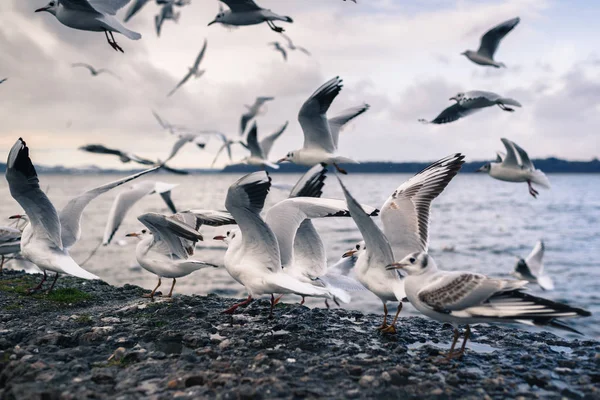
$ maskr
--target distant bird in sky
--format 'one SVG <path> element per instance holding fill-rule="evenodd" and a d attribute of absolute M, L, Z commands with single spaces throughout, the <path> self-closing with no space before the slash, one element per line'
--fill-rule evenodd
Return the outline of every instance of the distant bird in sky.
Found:
<path fill-rule="evenodd" d="M 158 15 L 155 16 L 155 25 L 157 36 L 160 37 L 162 25 L 166 20 L 171 20 L 177 23 L 179 19 L 181 13 L 174 11 L 174 2 L 167 2 L 162 5 Z"/>
<path fill-rule="evenodd" d="M 220 132 L 214 132 L 214 134 L 218 136 L 222 140 L 222 145 L 217 152 L 215 156 L 211 165 L 211 169 L 213 167 L 222 151 L 226 149 L 230 162 L 233 162 L 232 153 L 231 148 L 233 144 L 239 144 L 243 146 L 247 149 L 247 145 L 241 140 L 234 140 L 230 139 L 224 134 Z"/>
<path fill-rule="evenodd" d="M 292 17 L 278 15 L 267 9 L 260 8 L 253 0 L 220 0 L 230 8 L 230 10 L 224 10 L 221 8 L 219 13 L 213 21 L 208 24 L 209 26 L 215 23 L 220 23 L 224 25 L 243 26 L 260 24 L 266 22 L 273 31 L 280 33 L 285 29 L 275 26 L 274 21 L 281 21 L 293 23 Z"/>
<path fill-rule="evenodd" d="M 197 57 L 192 67 L 189 67 L 189 71 L 184 77 L 170 93 L 166 96 L 170 96 L 173 94 L 192 77 L 199 78 L 205 73 L 205 70 L 200 70 L 199 68 L 200 64 L 204 57 L 207 47 L 207 41 L 205 38 L 203 47 Z"/>
<path fill-rule="evenodd" d="M 512 182 L 527 182 L 530 193 L 535 199 L 539 193 L 531 184 L 536 184 L 546 189 L 550 189 L 550 183 L 547 177 L 542 171 L 535 168 L 526 151 L 515 143 L 503 137 L 501 140 L 506 149 L 506 155 L 503 159 L 499 153 L 496 162 L 487 163 L 475 172 L 486 172 L 493 178 L 503 181 Z"/>
<path fill-rule="evenodd" d="M 128 163 L 132 161 L 142 165 L 157 165 L 161 164 L 161 161 L 154 161 L 144 158 L 138 156 L 132 153 L 106 147 L 102 145 L 98 144 L 92 144 L 88 145 L 82 146 L 78 149 L 80 150 L 92 153 L 101 154 L 109 154 L 118 156 L 121 162 Z M 162 168 L 169 172 L 177 174 L 184 175 L 189 173 L 186 171 L 171 168 L 163 164 L 162 162 Z"/>
<path fill-rule="evenodd" d="M 165 130 L 172 134 L 176 133 L 177 130 L 184 127 L 177 126 L 171 124 L 164 119 L 159 116 L 155 111 L 152 111 L 152 113 L 155 118 L 161 127 Z"/>
<path fill-rule="evenodd" d="M 304 134 L 304 144 L 302 149 L 288 152 L 286 156 L 277 162 L 292 162 L 296 164 L 311 167 L 319 163 L 329 164 L 333 164 L 340 173 L 348 173 L 337 164 L 343 163 L 358 163 L 349 158 L 338 155 L 336 142 L 337 138 L 334 140 L 330 126 L 326 115 L 333 101 L 340 92 L 343 86 L 343 82 L 339 77 L 335 77 L 324 84 L 305 101 L 298 114 L 298 118 Z"/>
<path fill-rule="evenodd" d="M 269 45 L 273 46 L 274 50 L 280 52 L 285 62 L 286 60 L 287 62 L 287 51 L 283 48 L 279 42 L 270 42 Z"/>
<path fill-rule="evenodd" d="M 450 123 L 479 111 L 484 108 L 496 105 L 505 111 L 512 112 L 515 110 L 509 106 L 522 107 L 519 102 L 511 98 L 503 97 L 495 93 L 482 91 L 468 91 L 470 92 L 459 93 L 455 96 L 449 99 L 457 102 L 443 110 L 437 117 L 430 121 L 422 119 L 418 121 L 427 124 L 441 124 Z"/>
<path fill-rule="evenodd" d="M 95 77 L 103 73 L 108 74 L 120 80 L 122 79 L 117 75 L 108 69 L 103 68 L 101 69 L 97 69 L 95 68 L 91 65 L 84 63 L 75 63 L 71 66 L 75 68 L 80 67 L 82 67 L 88 69 L 91 75 Z"/>
<path fill-rule="evenodd" d="M 288 126 L 288 121 L 283 126 L 276 131 L 259 142 L 257 136 L 257 126 L 254 122 L 248 134 L 247 143 L 247 148 L 252 154 L 249 156 L 240 161 L 245 164 L 263 167 L 263 168 L 267 166 L 276 169 L 280 166 L 268 160 L 269 154 L 275 141 L 281 136 Z"/>
<path fill-rule="evenodd" d="M 127 213 L 133 205 L 147 195 L 158 193 L 162 198 L 172 213 L 177 213 L 176 208 L 171 198 L 171 190 L 179 185 L 155 181 L 143 181 L 134 184 L 120 192 L 114 200 L 109 214 L 102 242 L 104 246 L 110 244 Z"/>
<path fill-rule="evenodd" d="M 264 112 L 264 108 L 263 107 L 266 102 L 271 101 L 275 99 L 274 97 L 257 97 L 253 105 L 250 106 L 246 105 L 244 106 L 249 110 L 242 115 L 240 123 L 240 135 L 243 135 L 245 133 L 248 122 L 255 118 L 259 113 Z"/>
<path fill-rule="evenodd" d="M 298 46 L 295 45 L 291 39 L 291 38 L 286 35 L 282 33 L 281 32 L 282 37 L 283 37 L 286 39 L 288 48 L 293 51 L 298 50 L 310 56 L 311 54 L 308 50 L 302 47 Z"/>
<path fill-rule="evenodd" d="M 44 7 L 35 10 L 35 12 L 47 12 L 55 16 L 60 23 L 71 28 L 86 31 L 91 31 L 104 32 L 109 45 L 116 51 L 124 52 L 114 39 L 113 32 L 118 32 L 133 40 L 141 39 L 141 35 L 126 28 L 115 18 L 116 12 L 130 2 L 130 0 L 52 0 Z"/>
<path fill-rule="evenodd" d="M 544 270 L 543 259 L 545 248 L 544 242 L 540 240 L 536 244 L 534 248 L 525 260 L 520 257 L 513 273 L 514 276 L 518 278 L 539 285 L 544 290 L 554 290 L 554 285 L 552 280 L 548 275 L 544 274 Z"/>
<path fill-rule="evenodd" d="M 466 57 L 470 60 L 479 65 L 488 66 L 492 66 L 496 68 L 506 67 L 504 63 L 496 62 L 493 57 L 502 39 L 520 22 L 520 18 L 516 17 L 500 24 L 491 29 L 482 36 L 480 46 L 477 51 L 468 50 L 460 54 L 467 56 Z"/>
<path fill-rule="evenodd" d="M 202 139 L 206 136 L 201 133 L 179 133 L 179 139 L 175 142 L 170 154 L 164 162 L 167 162 L 173 158 L 185 144 L 189 143 L 193 143 L 197 145 L 200 149 L 204 149 L 206 145 L 205 141 Z"/>
<path fill-rule="evenodd" d="M 0 84 L 1 84 L 8 80 L 8 78 L 2 78 L 4 79 L 0 79 Z"/>

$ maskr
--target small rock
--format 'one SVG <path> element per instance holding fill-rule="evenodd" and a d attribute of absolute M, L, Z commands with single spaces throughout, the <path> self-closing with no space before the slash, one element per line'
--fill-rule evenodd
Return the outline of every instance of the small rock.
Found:
<path fill-rule="evenodd" d="M 230 339 L 226 339 L 222 341 L 218 344 L 219 349 L 223 350 L 230 346 L 231 342 L 232 343 Z"/>
<path fill-rule="evenodd" d="M 201 375 L 194 375 L 186 378 L 184 382 L 185 387 L 201 386 L 205 384 L 205 377 Z"/>
<path fill-rule="evenodd" d="M 114 361 L 120 361 L 123 357 L 126 351 L 127 350 L 123 347 L 118 347 L 108 359 L 108 361 L 110 361 L 114 359 Z"/>
<path fill-rule="evenodd" d="M 116 317 L 102 317 L 100 321 L 107 324 L 113 324 L 121 322 L 121 319 Z"/>
<path fill-rule="evenodd" d="M 364 375 L 360 378 L 359 383 L 359 385 L 365 388 L 372 386 L 375 381 L 375 376 L 369 375 Z"/>

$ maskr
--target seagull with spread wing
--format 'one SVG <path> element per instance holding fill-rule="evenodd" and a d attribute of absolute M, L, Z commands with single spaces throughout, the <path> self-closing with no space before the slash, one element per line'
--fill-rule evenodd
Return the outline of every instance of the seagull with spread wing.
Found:
<path fill-rule="evenodd" d="M 204 57 L 207 47 L 207 41 L 205 38 L 204 44 L 192 67 L 189 67 L 189 71 L 184 77 L 167 96 L 169 97 L 173 94 L 192 77 L 196 78 L 200 78 L 205 72 L 205 70 L 200 70 L 199 68 L 200 64 Z"/>
<path fill-rule="evenodd" d="M 288 121 L 276 131 L 259 142 L 257 136 L 257 124 L 254 122 L 248 134 L 247 141 L 247 148 L 251 154 L 240 161 L 241 163 L 261 167 L 267 167 L 278 169 L 279 165 L 273 163 L 268 160 L 269 154 L 275 141 L 281 136 L 288 126 Z"/>
<path fill-rule="evenodd" d="M 109 45 L 116 51 L 124 52 L 114 39 L 113 32 L 117 32 L 122 34 L 132 40 L 139 40 L 141 35 L 126 28 L 115 18 L 117 11 L 129 3 L 131 0 L 52 0 L 44 7 L 35 10 L 35 12 L 47 12 L 55 16 L 59 22 L 68 27 L 79 30 L 99 32 L 104 32 Z"/>
<path fill-rule="evenodd" d="M 512 98 L 504 97 L 493 92 L 479 91 L 460 92 L 449 99 L 457 102 L 443 110 L 437 117 L 430 121 L 423 119 L 419 119 L 419 122 L 426 124 L 443 124 L 453 122 L 480 111 L 485 108 L 497 106 L 504 111 L 511 112 L 515 112 L 514 108 L 508 106 L 522 107 L 520 103 Z"/>
<path fill-rule="evenodd" d="M 75 63 L 71 65 L 73 68 L 82 67 L 88 69 L 91 75 L 95 77 L 103 73 L 108 74 L 120 80 L 122 80 L 120 77 L 108 69 L 104 68 L 100 69 L 97 69 L 91 65 L 84 63 Z"/>
<path fill-rule="evenodd" d="M 274 31 L 280 33 L 285 29 L 275 26 L 274 21 L 281 21 L 289 23 L 294 23 L 291 17 L 278 15 L 270 10 L 261 8 L 252 0 L 220 0 L 230 8 L 230 10 L 223 10 L 222 8 L 213 21 L 208 24 L 208 26 L 216 23 L 220 23 L 224 25 L 235 26 L 244 26 L 260 24 L 264 22 Z"/>
<path fill-rule="evenodd" d="M 478 65 L 487 66 L 492 66 L 496 68 L 505 67 L 505 64 L 500 62 L 496 62 L 493 57 L 502 39 L 520 22 L 520 18 L 516 17 L 500 24 L 491 29 L 482 36 L 480 46 L 477 51 L 468 50 L 460 54 L 467 56 L 466 57 L 470 60 Z"/>
<path fill-rule="evenodd" d="M 246 131 L 247 124 L 258 115 L 265 112 L 266 108 L 265 104 L 269 101 L 273 101 L 275 97 L 256 97 L 254 104 L 250 105 L 244 105 L 249 110 L 242 115 L 240 122 L 240 135 L 244 135 Z"/>
<path fill-rule="evenodd" d="M 273 49 L 281 54 L 285 62 L 286 60 L 287 62 L 287 51 L 283 48 L 279 42 L 272 42 L 268 44 L 274 47 L 273 48 Z"/>
<path fill-rule="evenodd" d="M 310 56 L 311 54 L 308 50 L 302 47 L 298 46 L 295 45 L 289 36 L 288 36 L 283 33 L 281 33 L 282 37 L 286 38 L 288 50 L 289 49 L 293 51 L 297 50 L 302 52 L 305 54 Z"/>
<path fill-rule="evenodd" d="M 506 154 L 503 158 L 499 153 L 496 162 L 487 163 L 475 172 L 485 172 L 495 179 L 508 182 L 527 182 L 529 192 L 535 199 L 539 193 L 531 184 L 535 184 L 547 189 L 551 188 L 550 182 L 545 174 L 540 170 L 535 168 L 526 151 L 515 143 L 503 137 L 501 140 L 506 150 Z"/>
<path fill-rule="evenodd" d="M 345 253 L 346 258 L 354 255 L 358 257 L 354 269 L 358 281 L 379 298 L 384 305 L 384 321 L 377 329 L 387 333 L 396 333 L 395 326 L 402 307 L 402 302 L 406 296 L 406 285 L 403 278 L 397 272 L 385 269 L 388 265 L 414 251 L 426 251 L 428 246 L 428 235 L 429 215 L 432 201 L 439 196 L 458 172 L 464 162 L 464 155 L 454 154 L 435 162 L 399 186 L 386 201 L 381 209 L 380 216 L 383 223 L 383 232 L 356 201 L 340 180 L 340 183 L 346 197 L 350 213 L 364 240 L 353 249 Z M 400 302 L 391 325 L 387 325 L 387 302 Z"/>
<path fill-rule="evenodd" d="M 519 258 L 519 259 L 512 274 L 519 279 L 528 281 L 528 282 L 537 284 L 539 286 L 544 290 L 554 290 L 554 284 L 551 277 L 544 273 L 544 269 L 543 258 L 545 250 L 545 246 L 543 241 L 539 240 L 531 252 L 526 259 Z"/>

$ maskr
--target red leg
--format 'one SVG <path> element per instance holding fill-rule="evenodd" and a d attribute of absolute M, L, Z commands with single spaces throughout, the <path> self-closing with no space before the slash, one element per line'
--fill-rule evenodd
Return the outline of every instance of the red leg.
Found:
<path fill-rule="evenodd" d="M 304 305 L 305 301 L 305 296 L 301 296 L 302 298 L 301 303 L 300 301 L 300 305 Z"/>
<path fill-rule="evenodd" d="M 44 269 L 44 274 L 42 279 L 41 281 L 36 287 L 28 289 L 27 293 L 30 294 L 40 289 L 45 281 L 46 281 L 47 277 L 46 271 Z"/>
<path fill-rule="evenodd" d="M 53 281 L 50 287 L 47 291 L 46 294 L 49 294 L 52 290 L 54 287 L 59 276 L 59 273 L 57 272 Z"/>
<path fill-rule="evenodd" d="M 3 255 L 1 256 L 0 267 L 0 275 L 2 275 L 4 262 L 5 262 L 5 256 Z"/>
<path fill-rule="evenodd" d="M 251 295 L 249 295 L 246 300 L 243 301 L 239 303 L 235 304 L 231 307 L 222 312 L 224 314 L 233 314 L 240 306 L 244 306 L 247 305 L 253 300 Z"/>
<path fill-rule="evenodd" d="M 347 175 L 347 171 L 339 166 L 337 163 L 333 163 L 334 167 L 338 170 L 337 171 L 345 175 Z"/>
<path fill-rule="evenodd" d="M 279 302 L 282 298 L 284 295 L 285 294 L 282 294 L 276 298 L 275 301 L 275 305 L 279 303 Z"/>

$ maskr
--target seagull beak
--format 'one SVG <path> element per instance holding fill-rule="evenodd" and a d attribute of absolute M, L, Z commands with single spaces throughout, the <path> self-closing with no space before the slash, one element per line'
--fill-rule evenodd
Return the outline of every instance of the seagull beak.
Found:
<path fill-rule="evenodd" d="M 357 250 L 350 250 L 348 251 L 342 255 L 342 258 L 347 258 L 352 256 L 357 253 Z"/>
<path fill-rule="evenodd" d="M 127 237 L 137 237 L 141 236 L 137 233 L 130 233 L 125 235 Z"/>
<path fill-rule="evenodd" d="M 225 236 L 219 235 L 217 236 L 216 236 L 212 239 L 214 240 L 223 241 L 225 240 Z"/>
<path fill-rule="evenodd" d="M 34 11 L 35 13 L 40 12 L 47 11 L 48 9 L 48 7 L 44 7 L 37 9 Z"/>
<path fill-rule="evenodd" d="M 218 20 L 214 20 L 210 22 L 207 26 L 210 26 L 216 23 L 217 21 Z"/>
<path fill-rule="evenodd" d="M 285 162 L 289 161 L 288 160 L 287 157 L 285 157 L 280 159 L 275 163 L 279 164 Z"/>
<path fill-rule="evenodd" d="M 459 100 L 455 97 L 450 97 L 449 100 L 452 100 L 457 101 Z"/>
<path fill-rule="evenodd" d="M 23 218 L 23 215 L 20 215 L 16 214 L 18 215 L 13 215 L 8 218 L 10 219 L 19 219 Z"/>
<path fill-rule="evenodd" d="M 402 269 L 406 266 L 409 265 L 401 262 L 396 262 L 398 263 L 393 263 L 386 266 L 385 269 L 388 270 L 393 270 Z"/>

